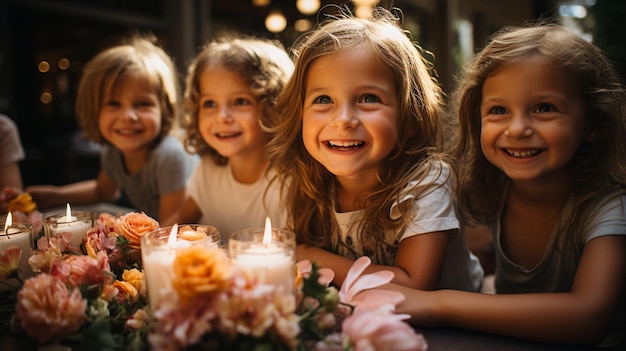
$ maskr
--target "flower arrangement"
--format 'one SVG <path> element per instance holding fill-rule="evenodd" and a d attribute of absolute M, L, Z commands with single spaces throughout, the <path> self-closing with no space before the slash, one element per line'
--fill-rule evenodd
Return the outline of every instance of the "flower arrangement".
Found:
<path fill-rule="evenodd" d="M 171 290 L 162 290 L 153 312 L 148 307 L 138 242 L 143 235 L 158 228 L 158 222 L 142 213 L 131 213 L 118 217 L 102 213 L 88 232 L 80 248 L 72 247 L 70 233 L 59 233 L 53 238 L 40 238 L 29 262 L 36 276 L 26 280 L 13 301 L 15 312 L 11 323 L 13 331 L 21 331 L 41 344 L 58 343 L 77 349 L 102 350 L 289 350 L 299 351 L 424 350 L 428 347 L 423 337 L 404 321 L 408 316 L 394 313 L 395 306 L 405 298 L 399 293 L 375 288 L 390 281 L 394 274 L 386 271 L 363 274 L 371 260 L 363 256 L 355 262 L 340 289 L 330 286 L 334 273 L 307 261 L 298 262 L 294 270 L 297 291 L 285 291 L 270 285 L 261 284 L 256 277 L 248 275 L 231 264 L 226 252 L 219 248 L 193 246 L 178 252 L 174 262 L 174 277 Z M 21 253 L 11 249 L 0 253 L 0 281 L 17 270 L 16 261 Z"/>
<path fill-rule="evenodd" d="M 58 233 L 52 238 L 40 237 L 37 242 L 37 248 L 28 261 L 36 275 L 24 281 L 15 298 L 15 313 L 11 325 L 13 331 L 22 331 L 41 344 L 60 342 L 79 349 L 102 350 L 141 350 L 146 348 L 145 338 L 146 330 L 146 301 L 140 255 L 129 243 L 137 236 L 158 228 L 158 222 L 143 213 L 131 213 L 116 218 L 109 214 L 104 213 L 99 215 L 93 228 L 88 231 L 80 248 L 72 247 L 71 233 Z M 15 269 L 14 265 L 6 265 L 7 269 Z M 5 266 L 0 259 L 0 267 Z"/>
<path fill-rule="evenodd" d="M 272 286 L 260 284 L 257 279 L 230 265 L 227 255 L 219 248 L 191 247 L 178 253 L 174 263 L 175 274 L 171 291 L 163 290 L 154 313 L 155 326 L 147 336 L 152 350 L 163 351 L 192 349 L 205 350 L 304 350 L 318 351 L 369 350 L 425 350 L 427 346 L 424 337 L 403 321 L 409 316 L 394 314 L 395 306 L 404 299 L 402 294 L 390 291 L 372 289 L 390 281 L 394 274 L 386 271 L 369 274 L 362 274 L 371 261 L 366 257 L 359 258 L 351 268 L 340 290 L 328 285 L 335 274 L 327 269 L 318 269 L 316 265 L 304 260 L 297 264 L 297 290 L 295 294 Z"/>

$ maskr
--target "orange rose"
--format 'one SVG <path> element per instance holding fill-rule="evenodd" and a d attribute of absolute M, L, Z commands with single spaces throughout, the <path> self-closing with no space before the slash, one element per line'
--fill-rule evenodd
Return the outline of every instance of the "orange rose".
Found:
<path fill-rule="evenodd" d="M 125 237 L 129 242 L 128 246 L 135 249 L 140 249 L 141 237 L 146 234 L 157 229 L 159 226 L 158 222 L 144 213 L 130 212 L 116 219 L 116 231 Z"/>
<path fill-rule="evenodd" d="M 122 280 L 129 283 L 135 287 L 140 293 L 145 289 L 144 284 L 144 273 L 136 268 L 129 269 L 125 269 L 122 274 Z"/>
<path fill-rule="evenodd" d="M 182 300 L 189 300 L 197 296 L 209 296 L 228 287 L 233 273 L 230 262 L 225 252 L 220 249 L 215 247 L 192 246 L 178 251 L 174 263 L 174 275 L 173 286 L 179 294 Z"/>
<path fill-rule="evenodd" d="M 8 212 L 22 212 L 27 215 L 37 209 L 37 205 L 33 200 L 30 194 L 26 193 L 22 193 L 8 202 Z"/>

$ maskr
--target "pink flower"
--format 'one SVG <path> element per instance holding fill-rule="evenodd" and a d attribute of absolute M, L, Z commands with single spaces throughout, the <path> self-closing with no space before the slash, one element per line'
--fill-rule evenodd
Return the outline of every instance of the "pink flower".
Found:
<path fill-rule="evenodd" d="M 331 283 L 334 278 L 335 274 L 331 269 L 327 268 L 319 268 L 318 271 L 320 277 L 318 282 L 322 285 L 327 286 Z M 296 263 L 297 270 L 303 277 L 307 278 L 312 270 L 312 263 L 308 260 L 303 260 Z"/>
<path fill-rule="evenodd" d="M 113 278 L 108 261 L 108 257 L 104 251 L 99 251 L 96 258 L 85 255 L 75 255 L 71 256 L 65 260 L 58 260 L 54 261 L 50 270 L 50 274 L 54 275 L 70 286 L 74 287 L 78 287 L 82 285 L 103 285 L 110 284 Z"/>
<path fill-rule="evenodd" d="M 53 340 L 61 340 L 77 331 L 85 320 L 85 312 L 87 305 L 87 301 L 83 299 L 79 290 L 75 289 L 70 292 L 64 283 L 59 279 L 48 274 L 43 273 L 27 280 L 18 294 L 17 313 L 22 326 L 30 337 L 43 343 Z"/>
<path fill-rule="evenodd" d="M 43 224 L 43 216 L 41 212 L 37 210 L 35 210 L 27 214 L 21 211 L 15 211 L 11 212 L 13 217 L 13 221 L 16 223 L 30 223 L 32 226 L 33 234 L 37 235 L 37 234 L 41 232 Z"/>
<path fill-rule="evenodd" d="M 22 250 L 16 246 L 9 246 L 4 252 L 0 253 L 0 280 L 3 280 L 17 271 L 19 262 L 22 254 Z"/>
<path fill-rule="evenodd" d="M 384 270 L 369 274 L 363 274 L 364 270 L 370 265 L 371 261 L 369 257 L 363 256 L 354 262 L 347 275 L 343 283 L 339 292 L 340 301 L 358 308 L 375 309 L 383 305 L 389 304 L 395 307 L 404 300 L 404 295 L 395 291 L 378 289 L 370 290 L 390 282 L 394 276 L 393 272 Z"/>
<path fill-rule="evenodd" d="M 403 321 L 409 317 L 408 315 L 393 314 L 394 305 L 383 305 L 375 309 L 362 309 L 356 310 L 351 316 L 344 320 L 342 327 L 342 332 L 344 341 L 348 340 L 349 344 L 353 346 L 353 351 L 422 351 L 427 350 L 427 344 L 422 334 L 417 334 L 413 328 Z"/>
<path fill-rule="evenodd" d="M 49 273 L 54 261 L 59 260 L 63 258 L 64 253 L 72 250 L 71 239 L 71 233 L 57 233 L 55 237 L 48 239 L 42 236 L 37 242 L 38 249 L 33 252 L 33 254 L 28 261 L 34 272 L 42 272 Z"/>
<path fill-rule="evenodd" d="M 117 239 L 115 236 L 110 237 L 109 234 L 104 226 L 104 224 L 96 222 L 96 226 L 88 230 L 86 234 L 85 241 L 85 247 L 88 255 L 95 258 L 97 252 L 104 251 L 108 253 L 112 252 L 116 249 Z"/>

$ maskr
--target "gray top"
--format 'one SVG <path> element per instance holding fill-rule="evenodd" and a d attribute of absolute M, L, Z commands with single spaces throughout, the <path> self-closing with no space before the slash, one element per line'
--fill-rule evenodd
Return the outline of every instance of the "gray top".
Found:
<path fill-rule="evenodd" d="M 22 160 L 24 159 L 25 155 L 19 136 L 18 130 L 16 124 L 7 116 L 0 114 L 0 166 L 7 166 Z"/>
<path fill-rule="evenodd" d="M 552 233 L 542 259 L 535 267 L 527 268 L 520 265 L 509 259 L 502 248 L 501 239 L 501 229 L 499 221 L 490 225 L 490 230 L 494 237 L 496 248 L 497 267 L 495 284 L 497 293 L 526 293 L 549 292 L 570 292 L 584 247 L 589 241 L 602 236 L 611 235 L 626 235 L 626 194 L 617 194 L 608 198 L 592 211 L 592 218 L 585 222 L 584 237 L 583 243 L 578 247 L 571 249 L 566 245 L 564 250 L 557 245 L 555 232 Z M 610 346 L 620 342 L 624 342 L 626 326 L 625 302 L 623 298 L 609 334 L 601 346 Z M 572 204 L 568 203 L 561 215 L 561 220 L 571 209 Z M 496 218 L 501 218 L 500 214 Z"/>
<path fill-rule="evenodd" d="M 127 174 L 121 152 L 109 144 L 104 146 L 101 158 L 101 168 L 124 192 L 136 210 L 142 211 L 154 219 L 159 220 L 159 197 L 179 190 L 185 186 L 187 180 L 195 168 L 199 159 L 197 155 L 192 155 L 186 152 L 180 140 L 172 136 L 168 136 L 155 148 L 144 167 L 132 176 Z"/>

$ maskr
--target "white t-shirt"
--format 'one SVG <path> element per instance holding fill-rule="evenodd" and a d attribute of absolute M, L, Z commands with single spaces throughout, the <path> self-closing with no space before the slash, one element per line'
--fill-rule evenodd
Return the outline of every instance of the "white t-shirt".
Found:
<path fill-rule="evenodd" d="M 275 172 L 274 170 L 270 170 L 254 184 L 243 184 L 236 181 L 229 165 L 221 166 L 216 165 L 210 156 L 202 156 L 200 163 L 188 182 L 188 192 L 202 213 L 199 223 L 214 226 L 220 231 L 222 243 L 226 243 L 229 237 L 233 232 L 248 228 L 264 228 L 266 217 L 269 217 L 274 228 L 283 228 L 286 223 L 287 210 L 285 206 L 281 205 L 278 182 L 274 182 L 265 199 L 264 192 Z M 267 212 L 264 204 L 264 199 L 267 208 Z"/>
<path fill-rule="evenodd" d="M 341 238 L 334 238 L 333 251 L 340 255 L 354 260 L 363 255 L 370 257 L 374 264 L 394 266 L 400 241 L 409 237 L 426 233 L 456 229 L 460 229 L 459 233 L 449 240 L 445 262 L 438 286 L 439 289 L 452 289 L 472 291 L 479 291 L 482 281 L 483 271 L 477 258 L 469 250 L 466 245 L 464 232 L 460 226 L 453 203 L 453 197 L 452 182 L 447 164 L 443 164 L 441 173 L 437 175 L 438 169 L 434 168 L 423 183 L 432 182 L 432 191 L 425 190 L 426 194 L 419 198 L 415 191 L 406 193 L 399 201 L 415 201 L 415 213 L 412 221 L 408 226 L 397 231 L 387 230 L 385 234 L 385 241 L 377 244 L 375 252 L 364 252 L 357 235 L 358 225 L 363 216 L 364 210 L 340 213 L 334 212 L 341 231 Z M 390 218 L 399 218 L 398 203 L 391 206 Z M 416 182 L 411 182 L 406 188 L 411 189 Z"/>
<path fill-rule="evenodd" d="M 7 166 L 20 161 L 24 159 L 25 155 L 20 139 L 16 124 L 7 116 L 0 114 L 0 166 Z"/>

